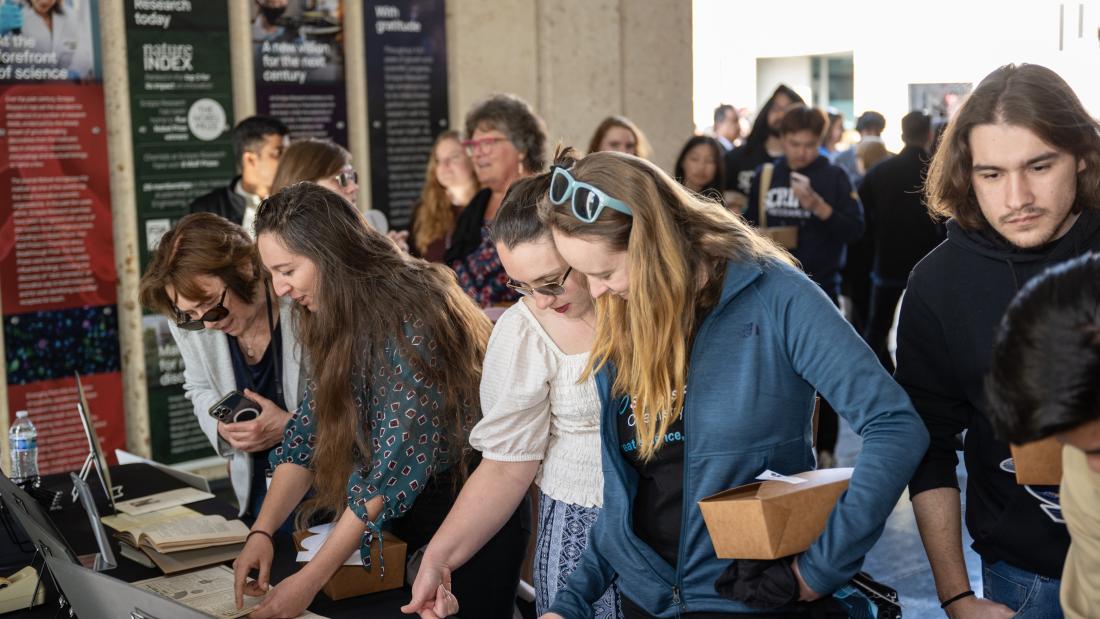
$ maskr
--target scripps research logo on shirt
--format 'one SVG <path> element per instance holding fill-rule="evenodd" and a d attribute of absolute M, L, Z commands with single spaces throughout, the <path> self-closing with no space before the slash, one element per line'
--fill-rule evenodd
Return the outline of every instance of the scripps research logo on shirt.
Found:
<path fill-rule="evenodd" d="M 804 219 L 808 219 L 813 216 L 810 211 L 802 208 L 798 199 L 790 187 L 776 187 L 767 190 L 765 207 L 768 217 L 778 217 Z"/>
<path fill-rule="evenodd" d="M 1054 523 L 1065 523 L 1060 504 L 1060 486 L 1046 486 L 1024 485 L 1023 488 L 1038 501 L 1039 507 Z M 1016 472 L 1014 458 L 1008 458 L 1001 461 L 1000 469 L 1015 476 Z"/>

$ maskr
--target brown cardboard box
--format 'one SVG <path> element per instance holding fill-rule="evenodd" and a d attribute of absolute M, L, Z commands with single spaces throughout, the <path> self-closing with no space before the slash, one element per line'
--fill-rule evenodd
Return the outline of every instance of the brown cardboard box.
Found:
<path fill-rule="evenodd" d="M 1062 477 L 1062 444 L 1053 437 L 1021 445 L 1011 444 L 1010 448 L 1013 458 L 1017 483 L 1021 485 L 1059 485 Z"/>
<path fill-rule="evenodd" d="M 376 538 L 371 545 L 371 569 L 368 571 L 359 565 L 346 565 L 338 568 L 336 572 L 321 589 L 331 600 L 339 600 L 366 594 L 399 588 L 404 585 L 407 550 L 407 544 L 388 531 L 386 531 L 383 544 L 384 550 L 382 554 L 385 562 L 384 578 L 379 578 L 380 569 L 379 544 Z M 292 534 L 297 550 L 302 550 L 301 541 L 312 535 L 307 531 L 298 530 Z"/>
<path fill-rule="evenodd" d="M 839 468 L 805 472 L 786 478 L 803 480 L 800 484 L 777 480 L 756 482 L 731 489 L 703 499 L 699 503 L 718 558 L 729 559 L 776 559 L 805 551 L 823 530 L 827 519 L 841 493 L 846 490 L 853 468 Z"/>

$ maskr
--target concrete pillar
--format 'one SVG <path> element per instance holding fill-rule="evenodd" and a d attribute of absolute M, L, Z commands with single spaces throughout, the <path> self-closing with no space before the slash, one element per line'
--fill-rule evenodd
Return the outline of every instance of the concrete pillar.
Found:
<path fill-rule="evenodd" d="M 102 56 L 108 151 L 110 155 L 110 186 L 116 266 L 118 274 L 118 313 L 123 394 L 127 432 L 127 449 L 147 458 L 150 454 L 144 345 L 142 338 L 142 309 L 138 300 L 138 286 L 141 275 L 138 253 L 140 239 L 137 227 L 136 200 L 133 160 L 131 113 L 128 76 L 124 5 L 121 1 L 100 3 L 100 17 Z"/>
<path fill-rule="evenodd" d="M 654 149 L 654 163 L 671 170 L 680 148 L 692 133 L 692 20 L 690 3 L 657 0 L 448 0 L 447 11 L 451 124 L 461 130 L 464 116 L 474 103 L 494 92 L 511 92 L 527 100 L 547 123 L 550 154 L 558 141 L 584 152 L 598 123 L 607 115 L 620 114 L 629 117 L 645 132 Z"/>

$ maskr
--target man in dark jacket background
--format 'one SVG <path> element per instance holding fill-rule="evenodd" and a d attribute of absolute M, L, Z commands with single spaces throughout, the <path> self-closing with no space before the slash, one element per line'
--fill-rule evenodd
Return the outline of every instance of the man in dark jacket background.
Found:
<path fill-rule="evenodd" d="M 289 145 L 289 130 L 285 124 L 273 117 L 256 115 L 244 119 L 234 127 L 231 135 L 238 174 L 226 186 L 215 189 L 195 199 L 189 206 L 189 212 L 212 212 L 243 226 L 251 235 L 256 210 L 260 202 L 269 195 L 281 155 Z"/>
<path fill-rule="evenodd" d="M 784 155 L 774 164 L 768 163 L 758 167 L 750 188 L 746 220 L 755 225 L 762 225 L 760 214 L 765 214 L 767 226 L 787 227 L 797 231 L 797 245 L 791 251 L 809 277 L 838 305 L 842 270 L 845 264 L 847 245 L 861 237 L 864 226 L 862 209 L 845 172 L 832 164 L 817 150 L 828 119 L 823 110 L 797 105 L 787 111 L 780 124 L 781 145 Z M 834 452 L 839 430 L 837 414 L 827 401 L 822 400 L 819 418 L 817 447 L 819 469 L 835 466 Z M 767 187 L 761 188 L 763 167 L 774 165 Z"/>
<path fill-rule="evenodd" d="M 789 108 L 803 103 L 802 97 L 786 85 L 779 85 L 757 114 L 751 132 L 742 145 L 726 153 L 724 161 L 725 171 L 725 193 L 726 203 L 735 212 L 742 212 L 747 204 L 748 194 L 757 168 L 764 163 L 769 162 L 782 155 L 779 128 L 784 115 Z"/>
<path fill-rule="evenodd" d="M 1100 128 L 1069 87 L 1056 73 L 1036 65 L 1005 66 L 987 76 L 967 99 L 949 125 L 931 164 L 926 188 L 929 208 L 939 216 L 949 216 L 946 239 L 914 268 L 905 293 L 898 330 L 897 381 L 906 389 L 930 433 L 930 446 L 909 487 L 920 534 L 933 571 L 938 594 L 949 617 L 1061 617 L 1058 584 L 1070 540 L 1058 507 L 1057 486 L 1018 486 L 1010 447 L 995 436 L 987 414 L 984 378 L 989 370 L 994 331 L 1011 299 L 1025 283 L 1048 267 L 1100 247 Z M 967 472 L 966 523 L 982 562 L 984 599 L 974 596 L 962 552 L 958 482 L 956 475 L 958 436 L 965 431 L 964 455 Z"/>
<path fill-rule="evenodd" d="M 872 250 L 871 278 L 872 284 L 869 313 L 863 336 L 889 372 L 895 368 L 887 347 L 888 334 L 893 322 L 896 307 L 909 275 L 915 264 L 944 239 L 943 227 L 931 218 L 924 204 L 922 190 L 927 171 L 933 137 L 931 116 L 915 110 L 902 118 L 902 139 L 905 146 L 899 154 L 872 168 L 864 178 L 858 192 L 863 206 L 866 224 L 864 240 Z"/>

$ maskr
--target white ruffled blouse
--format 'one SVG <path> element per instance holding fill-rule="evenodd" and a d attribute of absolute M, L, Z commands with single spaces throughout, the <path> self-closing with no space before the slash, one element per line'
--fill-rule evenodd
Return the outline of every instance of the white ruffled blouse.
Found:
<path fill-rule="evenodd" d="M 520 301 L 508 309 L 497 321 L 488 344 L 480 390 L 483 419 L 473 428 L 470 444 L 488 459 L 511 462 L 543 460 L 535 481 L 545 495 L 556 500 L 586 507 L 602 506 L 602 477 L 599 438 L 600 405 L 594 379 L 578 383 L 588 360 L 589 353 L 565 355 L 544 330 L 524 302 Z"/>

